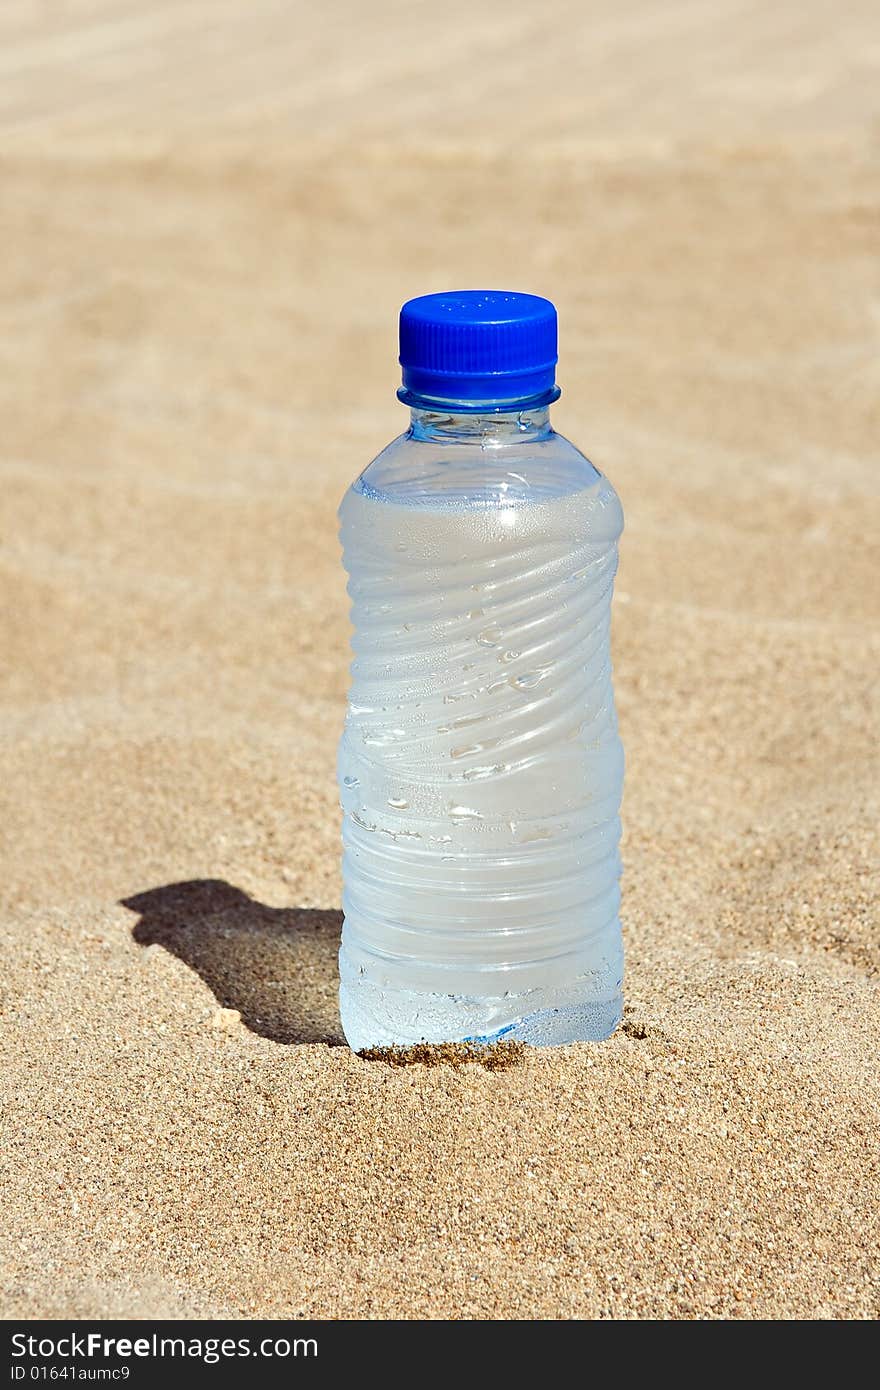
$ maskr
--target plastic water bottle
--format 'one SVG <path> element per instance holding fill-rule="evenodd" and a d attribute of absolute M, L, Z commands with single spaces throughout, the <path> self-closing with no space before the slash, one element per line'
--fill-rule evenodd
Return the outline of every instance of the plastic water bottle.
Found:
<path fill-rule="evenodd" d="M 556 310 L 548 300 L 521 293 L 466 291 L 422 296 L 404 305 L 400 318 L 401 400 L 411 408 L 411 427 L 376 458 L 348 491 L 339 511 L 354 629 L 351 691 L 338 762 L 343 821 L 344 924 L 340 960 L 342 1026 L 352 1048 L 446 1041 L 515 1038 L 539 1045 L 605 1038 L 621 1016 L 623 960 L 619 910 L 619 817 L 624 763 L 613 701 L 609 644 L 612 589 L 623 517 L 618 497 L 608 481 L 548 420 L 555 399 Z"/>

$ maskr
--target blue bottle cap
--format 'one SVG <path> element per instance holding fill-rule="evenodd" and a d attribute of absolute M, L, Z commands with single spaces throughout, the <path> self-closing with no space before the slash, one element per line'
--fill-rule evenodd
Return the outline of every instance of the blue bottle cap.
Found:
<path fill-rule="evenodd" d="M 405 303 L 400 314 L 400 360 L 403 385 L 397 394 L 406 404 L 454 406 L 466 410 L 506 410 L 546 404 L 558 398 L 560 393 L 554 382 L 557 357 L 557 312 L 551 301 L 530 294 L 500 291 L 469 290 L 420 296 Z"/>

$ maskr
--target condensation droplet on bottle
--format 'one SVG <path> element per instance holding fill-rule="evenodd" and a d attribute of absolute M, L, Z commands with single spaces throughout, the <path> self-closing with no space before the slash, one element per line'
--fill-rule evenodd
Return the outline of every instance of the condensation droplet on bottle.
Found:
<path fill-rule="evenodd" d="M 550 830 L 544 827 L 536 827 L 538 828 L 526 831 L 519 836 L 519 843 L 524 844 L 545 840 L 548 840 L 552 838 Z"/>
<path fill-rule="evenodd" d="M 453 722 L 452 727 L 458 729 L 478 723 L 482 720 L 480 715 L 469 714 L 457 717 Z"/>
<path fill-rule="evenodd" d="M 478 743 L 474 744 L 461 746 L 452 749 L 449 756 L 456 759 L 482 751 L 482 745 Z"/>
<path fill-rule="evenodd" d="M 389 797 L 387 803 L 392 809 L 400 810 L 408 808 L 409 804 L 408 800 L 403 798 Z"/>
<path fill-rule="evenodd" d="M 501 629 L 496 625 L 490 625 L 479 633 L 476 639 L 479 644 L 486 647 L 493 647 L 497 644 L 501 637 Z"/>
<path fill-rule="evenodd" d="M 405 731 L 397 727 L 376 732 L 362 731 L 362 741 L 369 746 L 386 747 L 406 737 Z"/>
<path fill-rule="evenodd" d="M 465 770 L 462 775 L 463 780 L 476 780 L 489 777 L 503 772 L 509 769 L 506 764 L 496 764 L 492 765 L 484 765 Z"/>
<path fill-rule="evenodd" d="M 358 777 L 354 776 L 345 776 L 343 779 L 343 785 L 347 788 L 355 788 L 360 785 L 360 781 Z"/>
<path fill-rule="evenodd" d="M 539 683 L 548 673 L 548 669 L 544 668 L 527 672 L 515 677 L 508 678 L 511 686 L 516 689 L 527 691 L 535 688 Z"/>

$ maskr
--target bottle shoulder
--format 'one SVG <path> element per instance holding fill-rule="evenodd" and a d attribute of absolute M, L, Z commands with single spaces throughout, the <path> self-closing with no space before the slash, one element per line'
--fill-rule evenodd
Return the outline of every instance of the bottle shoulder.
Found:
<path fill-rule="evenodd" d="M 550 430 L 538 437 L 481 443 L 473 441 L 422 439 L 408 431 L 393 439 L 367 466 L 352 485 L 351 491 L 385 501 L 419 505 L 448 504 L 454 499 L 463 504 L 494 502 L 508 506 L 517 502 L 530 503 L 601 489 L 604 495 L 617 499 L 611 484 L 589 458 L 565 436 Z"/>

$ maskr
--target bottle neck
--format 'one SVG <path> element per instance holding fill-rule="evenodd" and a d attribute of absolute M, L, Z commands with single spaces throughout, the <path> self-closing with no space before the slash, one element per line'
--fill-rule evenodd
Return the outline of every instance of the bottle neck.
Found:
<path fill-rule="evenodd" d="M 446 409 L 411 407 L 410 436 L 415 439 L 438 442 L 473 443 L 482 448 L 540 440 L 549 437 L 553 432 L 549 416 L 549 405 L 543 405 L 536 408 L 482 413 L 472 410 L 455 414 L 454 407 Z"/>

